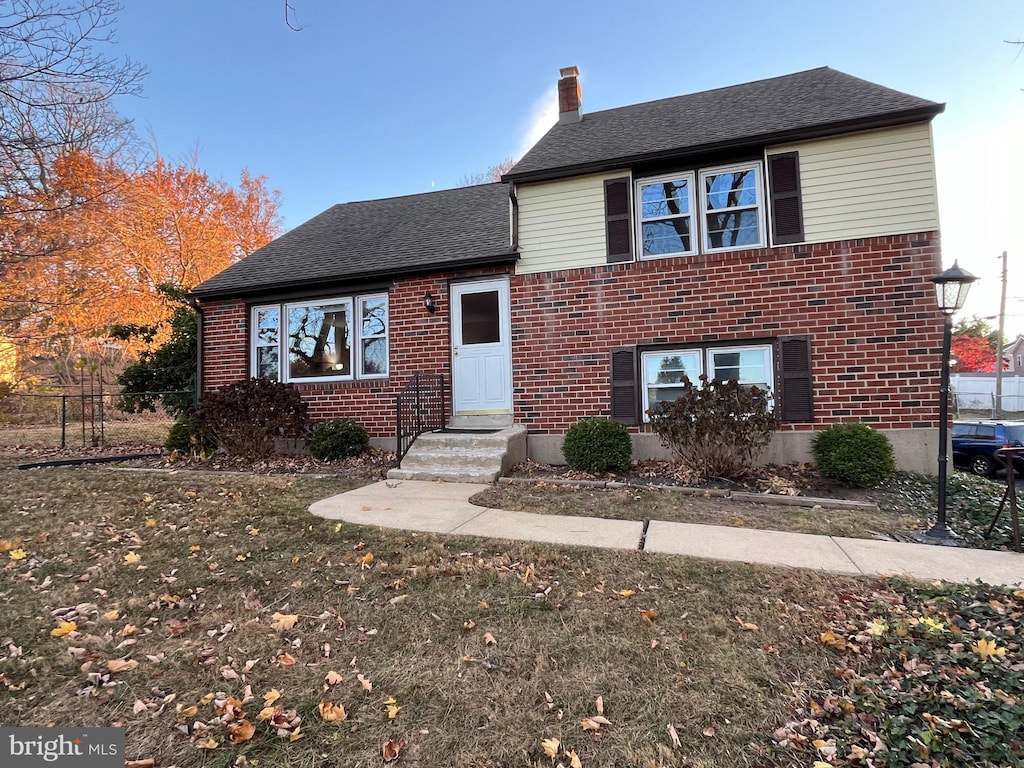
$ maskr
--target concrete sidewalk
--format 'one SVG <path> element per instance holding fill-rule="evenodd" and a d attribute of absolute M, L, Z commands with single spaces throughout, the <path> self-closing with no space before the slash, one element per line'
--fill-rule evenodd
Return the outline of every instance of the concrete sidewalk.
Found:
<path fill-rule="evenodd" d="M 805 568 L 849 575 L 903 574 L 917 579 L 1016 586 L 1024 584 L 1024 554 L 953 548 L 920 544 L 846 538 L 718 526 L 651 521 L 645 533 L 643 522 L 572 516 L 560 516 L 491 509 L 469 503 L 469 498 L 486 489 L 487 485 L 404 480 L 383 481 L 314 503 L 309 511 L 323 518 L 395 529 L 607 548 L 629 549 L 723 560 Z"/>

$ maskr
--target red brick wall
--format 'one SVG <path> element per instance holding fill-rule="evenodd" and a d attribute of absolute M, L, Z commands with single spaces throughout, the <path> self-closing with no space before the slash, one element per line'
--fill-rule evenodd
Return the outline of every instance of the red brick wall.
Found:
<path fill-rule="evenodd" d="M 646 261 L 515 277 L 513 303 L 514 395 L 518 420 L 532 431 L 563 433 L 577 418 L 609 414 L 609 349 L 618 346 L 671 343 L 692 344 L 804 334 L 811 335 L 815 424 L 783 424 L 782 430 L 809 429 L 834 422 L 859 420 L 881 428 L 935 427 L 942 325 L 929 278 L 940 269 L 939 233 L 931 233 L 733 252 L 686 258 Z"/>
<path fill-rule="evenodd" d="M 929 278 L 940 269 L 938 233 L 930 233 L 745 251 L 511 276 L 515 420 L 536 432 L 562 433 L 580 417 L 609 414 L 609 349 L 617 346 L 670 343 L 680 345 L 804 334 L 812 335 L 815 424 L 783 424 L 782 429 L 809 429 L 834 422 L 860 420 L 881 428 L 935 427 L 942 325 Z M 315 421 L 345 415 L 365 425 L 375 438 L 394 434 L 394 398 L 415 371 L 443 372 L 450 389 L 450 347 L 448 325 L 448 284 L 452 279 L 502 271 L 477 270 L 398 280 L 390 296 L 391 337 L 391 376 L 385 380 L 300 385 Z M 203 388 L 212 389 L 248 376 L 247 310 L 243 302 L 215 302 L 204 305 Z M 431 316 L 421 304 L 427 289 L 434 295 L 438 310 Z"/>

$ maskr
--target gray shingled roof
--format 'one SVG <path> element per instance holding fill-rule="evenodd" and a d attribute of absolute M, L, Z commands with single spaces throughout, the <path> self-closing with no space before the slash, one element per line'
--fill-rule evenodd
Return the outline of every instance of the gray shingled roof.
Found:
<path fill-rule="evenodd" d="M 583 171 L 597 171 L 647 159 L 823 135 L 859 128 L 877 127 L 930 118 L 944 110 L 944 105 L 874 84 L 833 69 L 824 67 L 789 75 L 587 114 L 584 107 L 582 121 L 556 125 L 502 178 L 515 181 L 555 178 Z"/>
<path fill-rule="evenodd" d="M 507 184 L 494 183 L 399 197 L 335 205 L 199 285 L 192 293 L 201 298 L 223 295 L 243 295 L 273 289 L 405 274 L 466 264 L 500 261 L 500 257 L 515 258 L 509 244 L 509 209 Z"/>

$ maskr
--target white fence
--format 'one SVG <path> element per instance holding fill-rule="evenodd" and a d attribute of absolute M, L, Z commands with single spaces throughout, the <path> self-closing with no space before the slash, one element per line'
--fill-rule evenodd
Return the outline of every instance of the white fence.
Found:
<path fill-rule="evenodd" d="M 995 387 L 996 381 L 994 373 L 973 373 L 955 374 L 951 374 L 950 383 L 957 409 L 995 411 Z M 1000 411 L 1005 412 L 1024 412 L 1024 375 L 1004 372 L 1002 378 L 1002 401 Z"/>

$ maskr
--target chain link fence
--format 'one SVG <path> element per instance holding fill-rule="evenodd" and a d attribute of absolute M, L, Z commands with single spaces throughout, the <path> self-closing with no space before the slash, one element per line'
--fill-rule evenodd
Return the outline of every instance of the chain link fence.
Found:
<path fill-rule="evenodd" d="M 165 411 L 135 413 L 125 409 L 122 392 L 69 391 L 60 393 L 11 393 L 0 398 L 0 447 L 54 448 L 142 446 L 163 447 L 173 420 Z M 145 393 L 154 397 L 168 395 L 191 397 L 189 392 Z"/>

